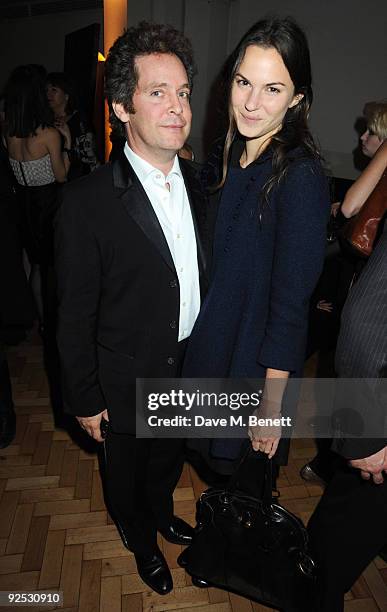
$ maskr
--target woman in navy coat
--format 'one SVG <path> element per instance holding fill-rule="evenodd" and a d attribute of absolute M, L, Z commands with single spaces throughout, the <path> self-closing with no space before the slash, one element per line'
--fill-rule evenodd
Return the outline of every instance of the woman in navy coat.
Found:
<path fill-rule="evenodd" d="M 325 246 L 326 225 L 329 213 L 329 192 L 317 151 L 307 124 L 307 118 L 312 100 L 311 73 L 308 45 L 304 34 L 292 20 L 274 18 L 257 22 L 243 38 L 230 58 L 229 87 L 229 126 L 222 152 L 207 164 L 205 175 L 210 188 L 209 213 L 214 219 L 211 283 L 190 340 L 183 373 L 184 377 L 227 378 L 260 378 L 266 380 L 260 415 L 276 416 L 289 376 L 301 376 L 304 359 L 309 300 L 322 268 Z M 213 440 L 207 460 L 217 472 L 233 471 L 231 459 L 240 456 L 241 440 Z M 256 428 L 248 431 L 254 450 L 260 450 L 281 463 L 286 462 L 288 444 L 283 439 L 277 451 L 281 431 L 269 434 Z M 200 441 L 197 446 L 202 448 L 206 441 Z M 195 448 L 195 440 L 188 445 Z"/>

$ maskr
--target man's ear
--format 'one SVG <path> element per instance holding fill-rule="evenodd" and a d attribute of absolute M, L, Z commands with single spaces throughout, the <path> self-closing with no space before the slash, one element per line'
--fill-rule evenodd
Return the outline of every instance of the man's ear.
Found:
<path fill-rule="evenodd" d="M 112 105 L 113 110 L 118 119 L 123 123 L 127 123 L 128 122 L 130 117 L 130 112 L 126 111 L 124 107 L 121 103 L 113 102 Z"/>
<path fill-rule="evenodd" d="M 289 108 L 291 108 L 295 106 L 304 98 L 304 94 L 302 93 L 298 93 L 300 94 L 295 95 L 292 101 L 289 106 Z"/>

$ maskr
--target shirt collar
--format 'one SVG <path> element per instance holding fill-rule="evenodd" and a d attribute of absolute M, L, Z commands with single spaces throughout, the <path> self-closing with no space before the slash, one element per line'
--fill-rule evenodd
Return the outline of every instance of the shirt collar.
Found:
<path fill-rule="evenodd" d="M 171 175 L 176 175 L 183 179 L 178 156 L 177 154 L 174 159 L 174 162 L 171 170 L 168 176 L 169 177 L 173 176 Z"/>
<path fill-rule="evenodd" d="M 148 162 L 135 153 L 129 146 L 126 141 L 124 148 L 124 153 L 140 181 L 141 183 L 145 183 L 148 178 L 154 173 L 162 174 L 161 171 L 153 166 Z M 174 162 L 172 168 L 170 172 L 166 178 L 166 181 L 174 175 L 176 175 L 183 179 L 182 174 L 180 167 L 179 161 L 177 155 L 175 155 Z"/>

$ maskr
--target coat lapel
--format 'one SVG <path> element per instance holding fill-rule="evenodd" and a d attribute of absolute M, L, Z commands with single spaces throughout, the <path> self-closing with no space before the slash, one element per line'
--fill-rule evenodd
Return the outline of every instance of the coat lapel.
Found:
<path fill-rule="evenodd" d="M 185 184 L 192 215 L 197 247 L 197 251 L 199 274 L 202 280 L 206 277 L 206 262 L 205 251 L 202 239 L 202 234 L 204 230 L 205 220 L 205 210 L 206 198 L 201 188 L 196 169 L 188 162 L 181 158 L 179 162 Z"/>
<path fill-rule="evenodd" d="M 134 220 L 157 249 L 170 269 L 176 274 L 174 263 L 164 233 L 147 195 L 125 155 L 123 154 L 113 162 L 113 182 L 118 195 L 127 213 Z M 201 231 L 204 224 L 205 204 L 205 197 L 201 189 L 196 170 L 190 163 L 183 160 L 179 161 L 185 184 L 190 205 L 196 239 L 199 272 L 202 282 L 206 278 L 206 264 L 205 253 L 201 237 Z"/>
<path fill-rule="evenodd" d="M 157 249 L 164 260 L 174 273 L 176 274 L 174 263 L 166 240 L 160 224 L 146 193 L 136 175 L 123 153 L 118 159 L 113 162 L 113 181 L 115 189 L 120 191 L 118 195 L 126 211 L 130 216 L 134 220 Z"/>

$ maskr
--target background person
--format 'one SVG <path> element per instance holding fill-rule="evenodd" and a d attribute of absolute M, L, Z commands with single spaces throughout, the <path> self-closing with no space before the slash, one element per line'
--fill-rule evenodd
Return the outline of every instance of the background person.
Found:
<path fill-rule="evenodd" d="M 15 181 L 23 239 L 23 245 L 26 250 L 31 267 L 30 280 L 34 294 L 41 324 L 45 322 L 48 307 L 47 288 L 47 270 L 53 263 L 53 239 L 52 220 L 56 207 L 58 184 L 65 182 L 70 166 L 70 161 L 67 153 L 61 150 L 61 135 L 68 150 L 71 148 L 71 135 L 66 125 L 57 128 L 53 127 L 53 116 L 46 97 L 45 71 L 43 67 L 35 65 L 18 66 L 10 76 L 5 88 L 5 121 L 3 131 L 4 140 Z"/>
<path fill-rule="evenodd" d="M 191 161 L 194 161 L 194 152 L 191 146 L 187 141 L 179 151 L 178 154 L 180 158 L 187 159 Z"/>
<path fill-rule="evenodd" d="M 349 218 L 357 214 L 379 181 L 387 165 L 387 128 L 387 102 L 370 102 L 365 105 L 363 113 L 367 123 L 367 130 L 361 135 L 362 153 L 371 160 L 370 162 L 347 192 L 343 201 L 340 209 L 345 218 Z"/>
<path fill-rule="evenodd" d="M 19 232 L 18 223 L 17 204 L 12 173 L 9 167 L 7 153 L 0 143 L 0 449 L 7 447 L 12 441 L 15 435 L 16 419 L 12 395 L 12 388 L 6 353 L 7 345 L 14 345 L 25 339 L 25 331 L 32 326 L 35 313 L 32 294 L 26 276 L 23 265 L 21 237 Z"/>
<path fill-rule="evenodd" d="M 345 432 L 333 440 L 333 449 L 347 460 L 337 468 L 309 522 L 308 529 L 315 556 L 320 568 L 319 590 L 316 605 L 316 612 L 342 612 L 344 608 L 344 596 L 374 557 L 387 546 L 387 523 L 386 519 L 387 499 L 387 440 L 382 436 L 378 439 L 365 439 L 361 437 L 346 437 Z M 387 228 L 385 228 L 359 279 L 350 292 L 342 314 L 342 324 L 336 354 L 336 368 L 338 376 L 347 379 L 372 379 L 361 385 L 356 381 L 356 398 L 348 394 L 350 401 L 349 409 L 353 410 L 355 402 L 360 408 L 365 418 L 377 424 L 372 430 L 382 432 L 386 417 L 387 395 L 386 381 L 387 375 Z M 372 387 L 371 403 L 368 390 Z"/>
<path fill-rule="evenodd" d="M 342 204 L 336 203 L 333 207 L 333 215 L 340 209 L 340 216 L 344 219 L 351 218 L 360 211 L 374 189 L 383 189 L 380 179 L 387 169 L 387 102 L 368 102 L 364 108 L 364 113 L 367 123 L 367 128 L 361 137 L 363 153 L 370 158 L 370 162 L 347 192 Z M 337 338 L 340 327 L 340 316 L 350 288 L 363 269 L 367 260 L 347 250 L 345 246 L 339 258 L 334 260 L 331 270 L 327 269 L 324 277 L 328 280 L 326 292 L 321 286 L 320 296 L 325 296 L 327 306 L 332 310 L 319 316 L 318 320 L 315 312 L 312 321 L 316 335 L 321 334 L 326 340 L 329 336 L 329 328 L 321 316 L 325 316 L 333 330 L 332 336 Z M 341 458 L 331 450 L 331 441 L 321 439 L 317 442 L 319 449 L 317 455 L 308 463 L 300 469 L 300 474 L 305 480 L 319 482 L 323 484 L 329 481 L 337 468 L 341 463 Z M 332 298 L 329 294 L 330 283 L 336 274 L 337 279 L 336 284 L 336 294 Z M 382 221 L 377 235 L 381 233 L 384 221 Z"/>
<path fill-rule="evenodd" d="M 50 106 L 54 113 L 55 117 L 55 124 L 57 128 L 67 125 L 71 135 L 72 145 L 68 152 L 71 160 L 71 168 L 69 173 L 68 180 L 73 180 L 89 173 L 98 167 L 99 163 L 97 157 L 95 136 L 90 121 L 78 107 L 78 102 L 74 87 L 70 80 L 64 73 L 58 72 L 53 72 L 48 74 L 47 79 L 47 95 Z"/>

